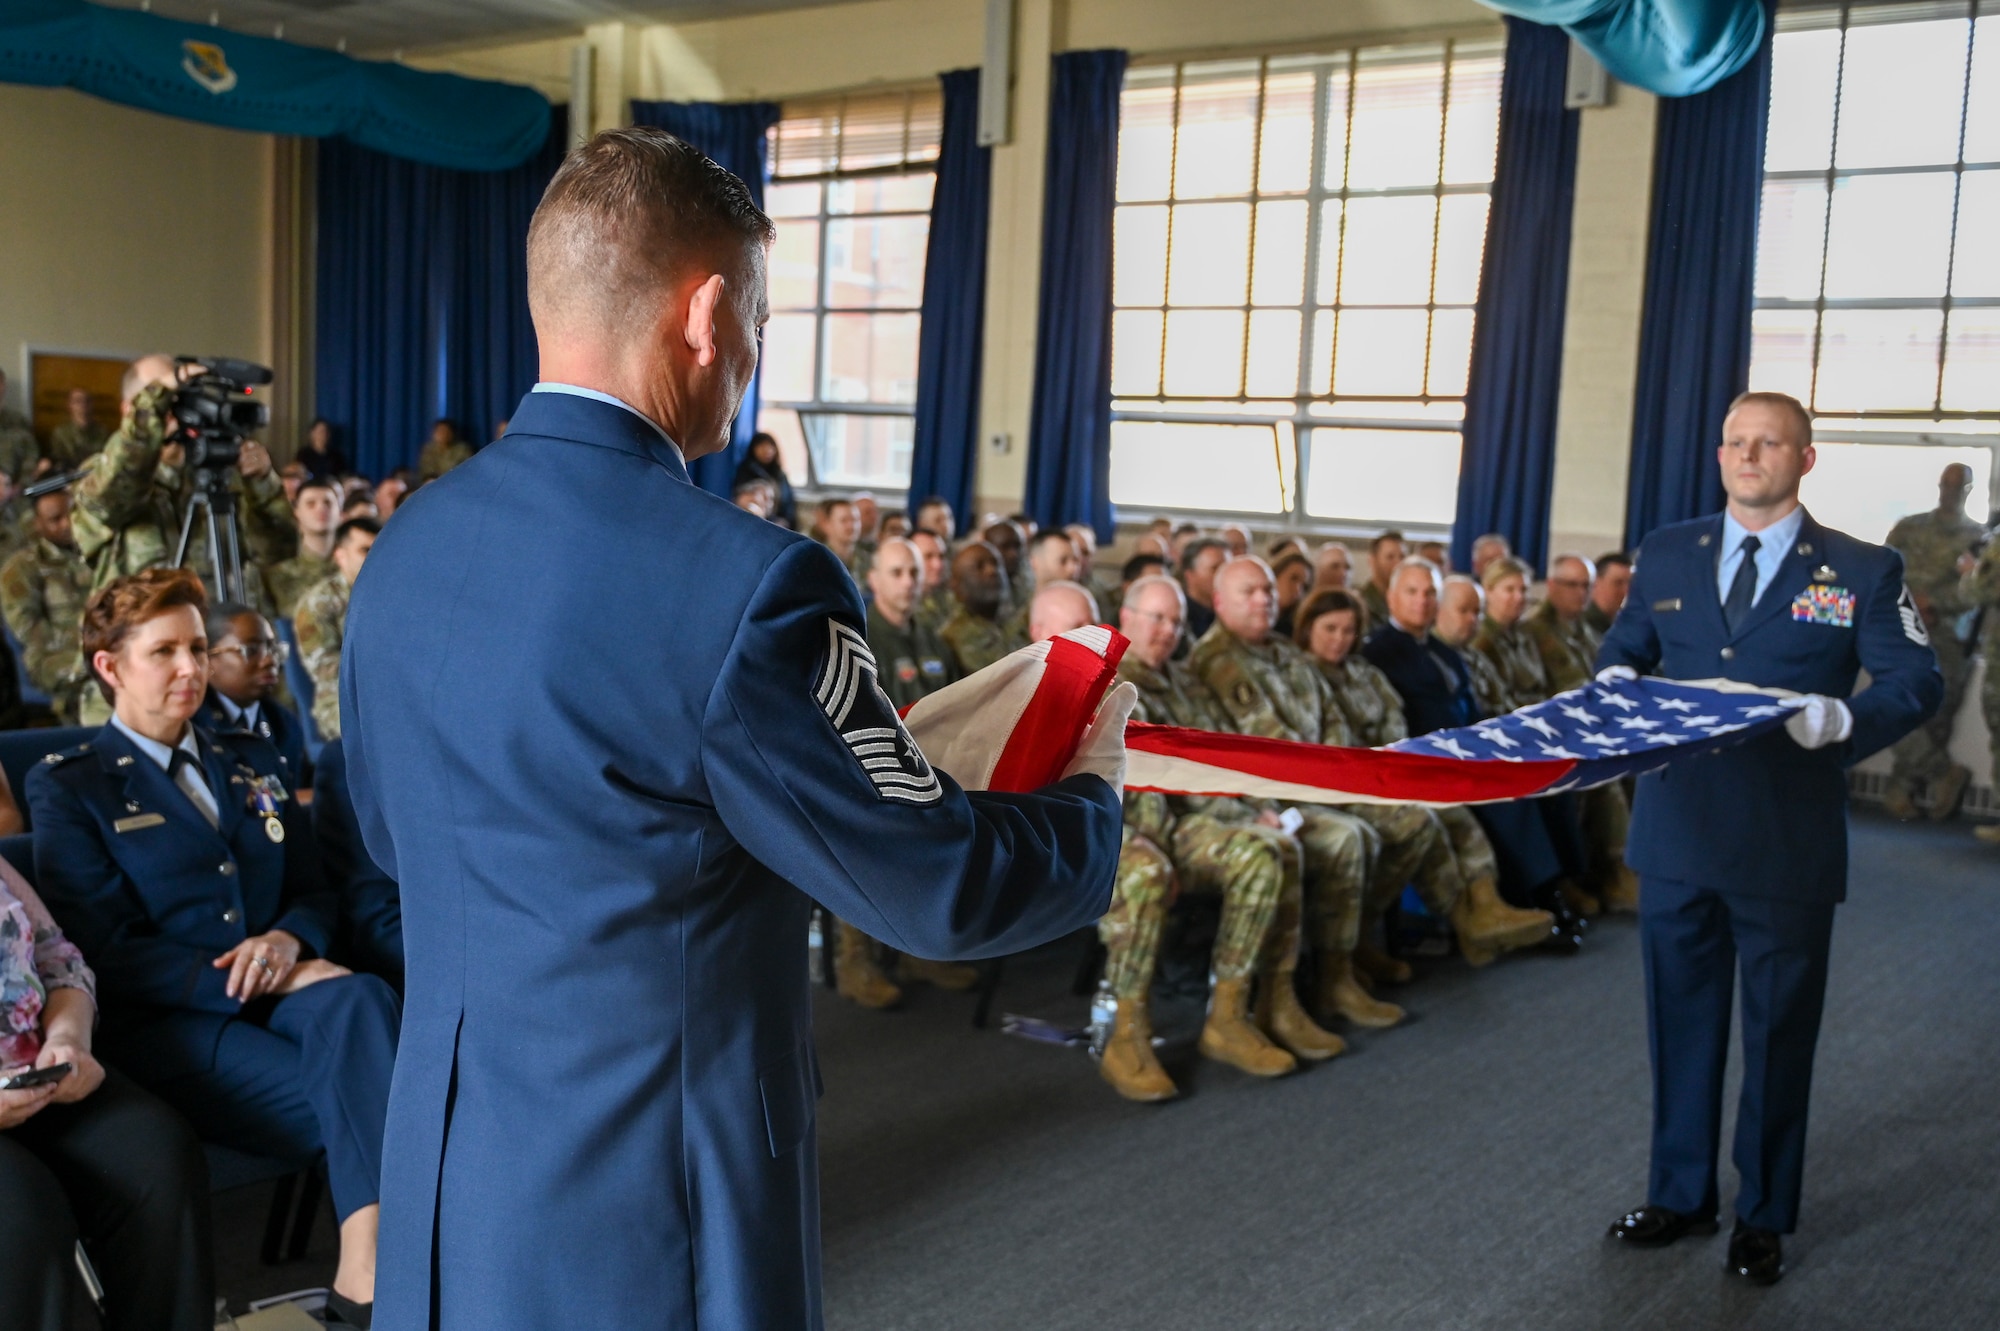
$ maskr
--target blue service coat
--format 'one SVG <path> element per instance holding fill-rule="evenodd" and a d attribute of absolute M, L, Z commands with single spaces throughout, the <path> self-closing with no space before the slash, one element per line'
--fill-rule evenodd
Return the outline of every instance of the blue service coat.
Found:
<path fill-rule="evenodd" d="M 1847 861 L 1845 769 L 1921 724 L 1941 703 L 1943 688 L 1933 649 L 1904 582 L 1900 554 L 1823 527 L 1807 516 L 1773 578 L 1733 634 L 1726 628 L 1718 585 L 1723 519 L 1721 514 L 1658 529 L 1641 543 L 1630 592 L 1599 653 L 1599 668 L 1615 665 L 1679 680 L 1727 679 L 1844 699 L 1854 716 L 1850 739 L 1816 750 L 1804 750 L 1782 729 L 1713 755 L 1640 778 L 1626 850 L 1627 862 L 1640 873 L 1752 896 L 1830 905 L 1845 898 Z M 1849 697 L 1863 666 L 1872 678 L 1868 689 Z"/>
<path fill-rule="evenodd" d="M 260 705 L 255 733 L 270 742 L 282 759 L 285 784 L 292 789 L 310 788 L 314 781 L 313 767 L 307 752 L 304 726 L 296 714 L 276 702 L 266 699 Z M 229 715 L 212 686 L 208 691 L 196 720 L 212 733 L 243 728 Z"/>
<path fill-rule="evenodd" d="M 405 970 L 399 885 L 367 854 L 348 786 L 343 740 L 336 739 L 323 744 L 316 767 L 317 779 L 312 806 L 312 821 L 320 853 L 322 873 L 339 898 L 340 922 L 335 958 L 354 969 L 382 976 L 400 991 Z"/>
<path fill-rule="evenodd" d="M 614 404 L 540 392 L 524 399 L 506 437 L 414 496 L 375 545 L 349 607 L 341 675 L 344 757 L 368 851 L 402 887 L 407 1003 L 387 1133 L 375 1324 L 383 1330 L 672 1326 L 718 1331 L 820 1326 L 815 1103 L 821 1084 L 811 1036 L 806 947 L 809 895 L 889 945 L 931 959 L 1005 954 L 1085 926 L 1107 908 L 1119 846 L 1120 802 L 1102 779 L 1079 775 L 1035 795 L 969 794 L 928 766 L 874 683 L 854 583 L 827 549 L 691 486 L 681 456 L 648 422 Z"/>
<path fill-rule="evenodd" d="M 49 757 L 27 779 L 38 889 L 69 938 L 81 949 L 97 975 L 107 1057 L 144 1081 L 213 1068 L 217 1041 L 243 1005 L 224 991 L 229 972 L 210 963 L 246 938 L 281 928 L 300 938 L 304 958 L 326 955 L 334 932 L 334 900 L 321 884 L 307 820 L 285 786 L 280 816 L 286 839 L 274 843 L 252 807 L 252 783 L 262 777 L 286 782 L 279 755 L 267 741 L 242 730 L 212 733 L 196 726 L 210 786 L 218 793 L 219 826 L 213 827 L 159 765 L 108 723 L 92 741 Z"/>

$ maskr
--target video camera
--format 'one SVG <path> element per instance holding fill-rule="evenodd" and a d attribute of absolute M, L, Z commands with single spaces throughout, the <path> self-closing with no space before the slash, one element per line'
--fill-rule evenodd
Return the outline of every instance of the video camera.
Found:
<path fill-rule="evenodd" d="M 269 424 L 268 404 L 245 398 L 255 386 L 272 383 L 273 371 L 268 367 L 233 358 L 180 356 L 175 358 L 182 382 L 171 400 L 170 411 L 186 450 L 188 464 L 199 472 L 217 472 L 236 465 L 245 437 Z M 201 372 L 188 374 L 188 367 L 195 367 Z"/>

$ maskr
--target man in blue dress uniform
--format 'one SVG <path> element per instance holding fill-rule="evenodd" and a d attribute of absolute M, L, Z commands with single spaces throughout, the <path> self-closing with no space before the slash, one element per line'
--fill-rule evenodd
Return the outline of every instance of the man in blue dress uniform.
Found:
<path fill-rule="evenodd" d="M 1724 678 L 1808 695 L 1785 727 L 1731 750 L 1640 779 L 1628 847 L 1628 862 L 1642 875 L 1641 922 L 1654 1082 L 1652 1157 L 1647 1203 L 1613 1225 L 1611 1236 L 1637 1246 L 1658 1246 L 1718 1229 L 1717 1155 L 1734 977 L 1741 970 L 1744 1073 L 1733 1156 L 1741 1178 L 1726 1269 L 1755 1283 L 1772 1284 L 1783 1272 L 1780 1236 L 1794 1231 L 1800 1195 L 1812 1064 L 1821 1015 L 1835 905 L 1846 896 L 1846 768 L 1918 726 L 1940 705 L 1943 681 L 1896 552 L 1820 527 L 1798 503 L 1799 481 L 1814 463 L 1810 418 L 1798 402 L 1779 393 L 1748 393 L 1731 405 L 1717 457 L 1729 503 L 1723 514 L 1660 528 L 1644 539 L 1630 593 L 1600 652 L 1600 674 L 1644 672 L 1682 680 Z M 1851 692 L 1864 666 L 1870 687 Z"/>
<path fill-rule="evenodd" d="M 879 688 L 855 585 L 829 550 L 690 485 L 685 460 L 721 450 L 756 363 L 770 225 L 737 179 L 661 130 L 608 130 L 571 154 L 547 190 L 528 234 L 528 285 L 544 379 L 512 415 L 509 434 L 422 491 L 384 534 L 354 590 L 340 675 L 347 774 L 368 852 L 401 887 L 407 1017 L 391 1100 L 375 1325 L 387 1331 L 600 1327 L 811 1328 L 821 1325 L 814 1118 L 821 1082 L 809 1024 L 808 896 L 899 951 L 940 960 L 1006 954 L 1085 926 L 1107 908 L 1118 855 L 1126 689 L 1107 699 L 1065 779 L 1035 794 L 970 794 L 928 764 Z"/>

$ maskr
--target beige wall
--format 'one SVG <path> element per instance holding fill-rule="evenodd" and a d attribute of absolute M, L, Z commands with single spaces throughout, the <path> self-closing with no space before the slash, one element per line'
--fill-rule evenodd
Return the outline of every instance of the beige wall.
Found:
<path fill-rule="evenodd" d="M 0 175 L 7 201 L 0 208 L 0 359 L 9 374 L 10 404 L 23 408 L 28 348 L 114 355 L 155 350 L 268 359 L 269 347 L 272 140 L 132 110 L 67 90 L 0 85 Z"/>

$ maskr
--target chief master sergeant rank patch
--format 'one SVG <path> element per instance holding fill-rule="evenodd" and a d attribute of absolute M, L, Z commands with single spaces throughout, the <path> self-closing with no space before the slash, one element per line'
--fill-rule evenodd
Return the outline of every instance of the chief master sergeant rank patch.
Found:
<path fill-rule="evenodd" d="M 815 699 L 862 767 L 880 798 L 919 805 L 938 803 L 943 796 L 939 780 L 879 685 L 877 664 L 863 637 L 856 631 L 829 618 L 829 646 L 826 660 L 815 688 Z"/>

